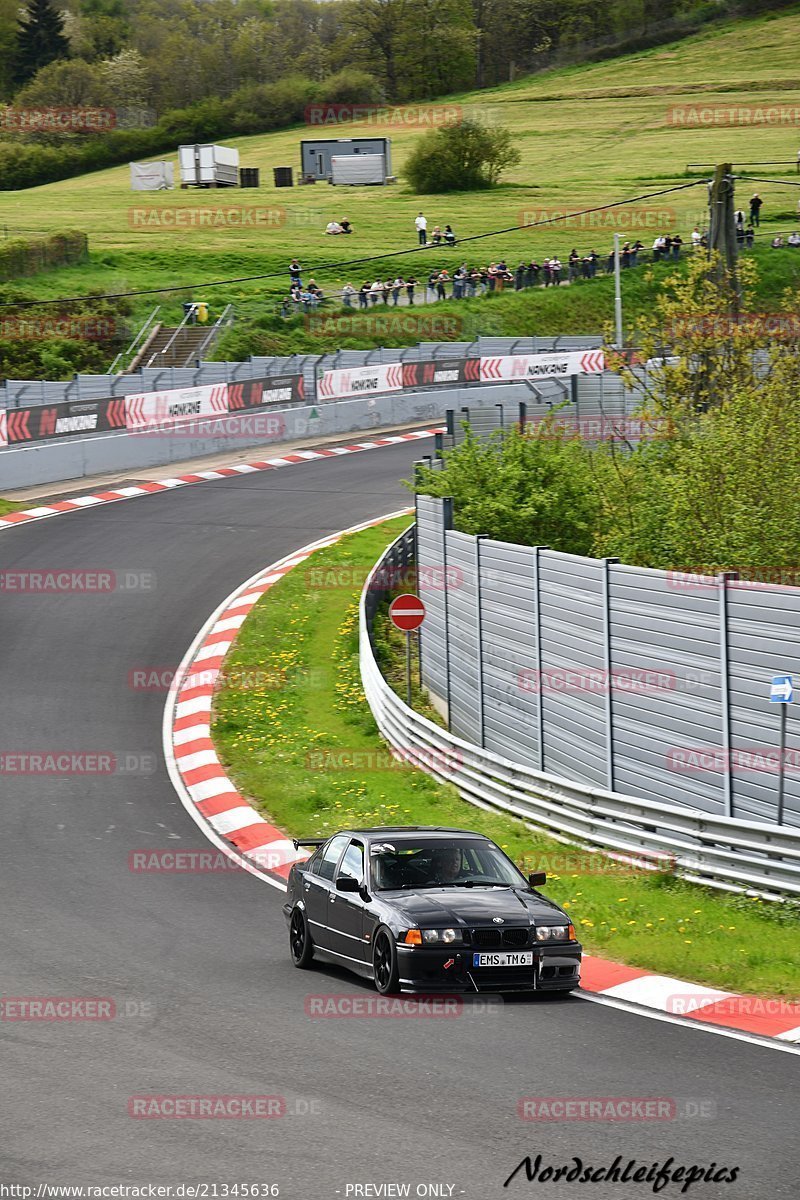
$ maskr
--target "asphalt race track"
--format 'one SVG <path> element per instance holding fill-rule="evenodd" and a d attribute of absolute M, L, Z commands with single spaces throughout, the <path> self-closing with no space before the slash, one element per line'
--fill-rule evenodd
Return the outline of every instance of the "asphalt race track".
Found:
<path fill-rule="evenodd" d="M 118 1015 L 109 1021 L 0 1021 L 0 1184 L 278 1184 L 281 1196 L 312 1200 L 404 1194 L 379 1185 L 409 1184 L 409 1196 L 602 1198 L 653 1195 L 652 1183 L 528 1182 L 522 1170 L 506 1189 L 502 1184 L 527 1153 L 557 1167 L 577 1156 L 595 1169 L 622 1160 L 740 1168 L 736 1183 L 669 1184 L 658 1195 L 761 1200 L 797 1197 L 797 1056 L 573 998 L 518 999 L 454 1018 L 314 1019 L 303 1005 L 310 992 L 371 996 L 372 988 L 333 968 L 300 973 L 290 965 L 280 892 L 245 873 L 134 874 L 128 854 L 139 848 L 209 848 L 169 783 L 160 749 L 164 693 L 131 690 L 127 674 L 136 668 L 176 666 L 201 624 L 235 586 L 265 565 L 324 534 L 402 507 L 409 497 L 398 482 L 428 445 L 423 442 L 213 482 L 12 528 L 0 535 L 0 570 L 65 567 L 153 573 L 155 588 L 91 596 L 0 595 L 1 750 L 97 750 L 159 756 L 156 773 L 66 778 L 6 774 L 2 779 L 0 994 L 6 997 L 113 997 Z M 669 1097 L 683 1111 L 705 1114 L 658 1121 L 525 1123 L 516 1114 L 524 1097 Z M 276 1119 L 135 1119 L 128 1114 L 129 1097 L 145 1095 L 282 1095 L 287 1113 Z"/>

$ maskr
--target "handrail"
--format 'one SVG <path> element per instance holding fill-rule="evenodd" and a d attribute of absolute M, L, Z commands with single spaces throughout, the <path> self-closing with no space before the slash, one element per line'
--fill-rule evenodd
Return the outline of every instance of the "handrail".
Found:
<path fill-rule="evenodd" d="M 233 318 L 227 314 L 232 313 L 232 304 L 228 303 L 225 307 L 217 320 L 209 329 L 206 337 L 197 349 L 196 353 L 198 358 L 202 358 L 203 354 L 209 346 L 215 341 L 217 336 L 224 324 L 229 325 L 233 323 Z"/>
<path fill-rule="evenodd" d="M 377 576 L 387 581 L 397 577 L 394 569 L 413 561 L 414 525 L 390 546 L 368 576 L 360 600 L 360 668 L 365 694 L 381 734 L 406 762 L 414 763 L 438 780 L 457 787 L 463 799 L 480 808 L 504 811 L 559 840 L 658 868 L 664 864 L 689 881 L 724 890 L 758 895 L 773 900 L 800 896 L 800 829 L 716 816 L 694 809 L 612 792 L 537 771 L 461 739 L 409 708 L 385 681 L 376 663 L 372 641 L 372 621 L 382 595 Z"/>
<path fill-rule="evenodd" d="M 114 360 L 109 370 L 109 374 L 115 374 L 117 365 L 121 360 L 125 360 L 130 356 L 141 339 L 156 317 L 160 310 L 160 306 L 156 306 L 152 311 L 134 339 L 126 349 L 118 354 Z"/>
<path fill-rule="evenodd" d="M 193 313 L 193 309 L 188 309 L 184 314 L 183 318 L 179 325 L 174 331 L 172 336 L 164 347 L 160 351 L 156 351 L 150 358 L 146 364 L 146 367 L 151 367 L 155 358 L 159 355 L 165 355 L 172 347 L 178 336 L 187 325 L 190 317 Z"/>

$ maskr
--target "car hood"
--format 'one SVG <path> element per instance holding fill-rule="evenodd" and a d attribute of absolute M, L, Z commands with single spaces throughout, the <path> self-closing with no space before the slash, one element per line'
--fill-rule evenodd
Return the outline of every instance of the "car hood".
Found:
<path fill-rule="evenodd" d="M 391 903 L 409 919 L 409 923 L 425 927 L 448 925 L 478 925 L 491 924 L 496 917 L 503 918 L 503 923 L 516 924 L 534 922 L 554 923 L 554 918 L 568 919 L 561 908 L 551 901 L 537 894 L 519 889 L 444 887 L 391 894 Z"/>

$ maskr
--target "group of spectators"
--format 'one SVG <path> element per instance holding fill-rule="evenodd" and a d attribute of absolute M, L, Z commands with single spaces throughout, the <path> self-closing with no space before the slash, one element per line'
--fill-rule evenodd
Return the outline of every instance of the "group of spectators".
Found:
<path fill-rule="evenodd" d="M 439 225 L 435 225 L 431 231 L 430 244 L 435 245 L 444 244 L 453 247 L 456 243 L 456 236 L 450 224 L 446 224 L 443 231 Z M 428 225 L 427 219 L 421 211 L 415 219 L 415 228 L 417 232 L 419 246 L 429 244 L 427 229 Z"/>
<path fill-rule="evenodd" d="M 502 260 L 483 266 L 472 266 L 465 261 L 452 271 L 445 268 L 433 271 L 422 282 L 413 275 L 363 281 L 358 288 L 348 281 L 338 294 L 345 308 L 366 310 L 379 304 L 415 306 L 415 300 L 425 303 L 451 298 L 456 300 L 509 290 L 519 291 L 527 288 L 558 286 L 578 280 L 592 280 L 599 272 L 613 273 L 615 262 L 615 250 L 601 256 L 595 248 L 583 254 L 574 246 L 564 263 L 556 256 L 545 258 L 540 262 L 533 258 L 513 266 Z M 620 248 L 620 264 L 623 269 L 637 267 L 646 257 L 655 262 L 678 262 L 686 243 L 679 233 L 658 233 L 649 247 L 639 239 L 625 241 Z M 295 257 L 290 264 L 291 293 L 280 309 L 283 315 L 316 309 L 324 300 L 323 293 L 312 278 L 303 286 L 301 265 Z M 444 243 L 454 245 L 456 238 L 449 224 L 443 232 L 436 225 L 429 243 L 426 218 L 421 212 L 415 220 L 421 245 Z M 749 246 L 754 242 L 753 205 L 751 200 L 751 222 L 745 226 L 745 214 L 740 209 L 735 215 L 737 238 Z M 695 250 L 708 247 L 708 233 L 695 226 L 690 237 L 690 246 Z M 788 244 L 776 237 L 772 245 L 800 246 L 800 234 L 789 235 Z M 325 232 L 353 232 L 349 221 L 336 222 L 338 229 Z M 756 221 L 761 207 L 760 203 L 755 207 Z"/>

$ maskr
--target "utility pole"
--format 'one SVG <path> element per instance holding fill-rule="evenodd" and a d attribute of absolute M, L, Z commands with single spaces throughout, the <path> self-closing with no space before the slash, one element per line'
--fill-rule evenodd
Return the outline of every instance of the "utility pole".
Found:
<path fill-rule="evenodd" d="M 615 288 L 615 319 L 616 349 L 621 352 L 623 348 L 623 317 L 621 287 L 620 254 L 620 233 L 614 233 L 614 266 Z"/>
<path fill-rule="evenodd" d="M 732 313 L 739 313 L 740 291 L 737 270 L 738 244 L 734 216 L 734 184 L 731 163 L 716 166 L 713 180 L 709 186 L 709 207 L 710 213 L 709 254 L 716 252 L 719 256 L 719 261 L 714 270 L 714 274 L 720 286 L 729 292 Z"/>

